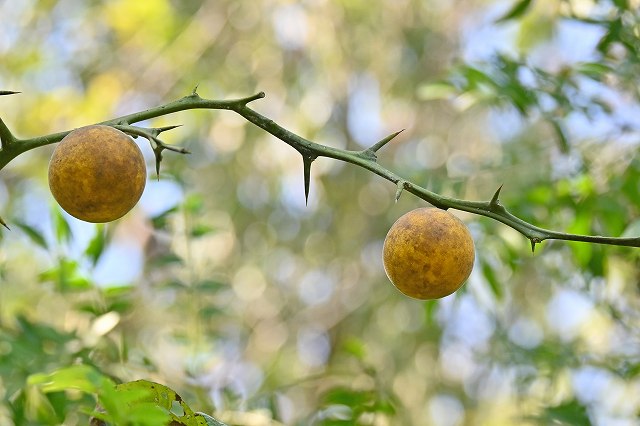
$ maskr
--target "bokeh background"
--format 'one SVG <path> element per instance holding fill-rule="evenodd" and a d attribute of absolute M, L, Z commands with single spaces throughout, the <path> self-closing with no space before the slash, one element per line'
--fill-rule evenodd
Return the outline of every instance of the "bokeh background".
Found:
<path fill-rule="evenodd" d="M 637 424 L 640 407 L 639 249 L 566 242 L 544 242 L 532 255 L 529 241 L 513 230 L 490 219 L 457 212 L 474 235 L 477 257 L 474 272 L 460 292 L 439 301 L 423 302 L 404 297 L 386 280 L 381 261 L 382 242 L 389 227 L 403 213 L 426 203 L 406 193 L 394 203 L 396 186 L 362 169 L 322 157 L 313 164 L 310 198 L 305 206 L 301 158 L 295 150 L 231 112 L 191 110 L 141 123 L 148 126 L 183 124 L 163 139 L 192 151 L 191 155 L 166 153 L 158 181 L 153 171 L 153 154 L 146 141 L 138 141 L 148 161 L 149 179 L 140 204 L 123 219 L 104 225 L 84 224 L 61 211 L 48 191 L 47 166 L 53 145 L 24 153 L 0 172 L 0 213 L 13 230 L 3 231 L 0 245 L 0 424 L 44 424 L 50 404 L 64 424 L 87 424 L 86 400 L 70 392 L 62 406 L 26 384 L 30 374 L 51 372 L 83 360 L 119 380 L 150 379 L 174 388 L 194 407 L 235 425 L 316 424 L 408 425 Z M 0 99 L 0 115 L 17 136 L 27 138 L 70 129 L 156 106 L 189 94 L 197 84 L 200 96 L 226 100 L 263 91 L 268 95 L 251 106 L 293 132 L 317 142 L 341 148 L 361 149 L 400 129 L 407 129 L 379 153 L 379 162 L 405 178 L 443 195 L 485 201 L 504 183 L 501 200 L 514 214 L 542 227 L 576 233 L 639 236 L 638 190 L 640 5 L 638 1 L 346 0 L 87 1 L 69 0 L 0 1 L 0 89 L 23 92 Z"/>

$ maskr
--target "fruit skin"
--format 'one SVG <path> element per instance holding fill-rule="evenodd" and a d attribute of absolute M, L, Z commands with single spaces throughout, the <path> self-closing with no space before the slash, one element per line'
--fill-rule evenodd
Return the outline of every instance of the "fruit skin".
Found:
<path fill-rule="evenodd" d="M 472 270 L 475 257 L 474 244 L 470 232 L 461 220 L 447 211 L 435 208 L 420 208 L 411 211 L 400 217 L 392 226 L 385 239 L 383 249 L 383 260 L 385 271 L 391 282 L 405 295 L 422 300 L 442 298 L 455 292 L 468 278 Z"/>
<path fill-rule="evenodd" d="M 98 223 L 110 222 L 121 217 L 133 208 L 140 198 L 146 183 L 146 166 L 142 152 L 130 137 L 118 130 L 105 125 L 91 125 L 74 130 L 64 137 L 55 149 L 50 161 L 48 174 L 50 190 L 61 207 L 71 215 L 84 221 Z"/>

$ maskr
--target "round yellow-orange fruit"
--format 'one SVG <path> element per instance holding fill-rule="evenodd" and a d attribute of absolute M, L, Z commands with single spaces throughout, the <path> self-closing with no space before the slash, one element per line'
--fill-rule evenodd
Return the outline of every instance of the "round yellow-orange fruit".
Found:
<path fill-rule="evenodd" d="M 87 222 L 100 223 L 109 222 L 120 218 L 132 209 L 140 199 L 146 183 L 146 167 L 143 154 L 132 138 L 117 129 L 104 125 L 91 125 L 74 130 L 64 137 L 55 149 L 50 161 L 48 173 L 49 184 L 52 194 L 61 207 L 71 215 Z"/>
<path fill-rule="evenodd" d="M 422 300 L 442 298 L 451 294 L 461 287 L 472 271 L 475 255 L 473 239 L 468 229 L 462 221 L 447 211 L 435 208 L 419 208 L 404 214 L 393 224 L 385 239 L 383 249 L 383 262 L 386 274 L 399 291 L 408 296 Z"/>

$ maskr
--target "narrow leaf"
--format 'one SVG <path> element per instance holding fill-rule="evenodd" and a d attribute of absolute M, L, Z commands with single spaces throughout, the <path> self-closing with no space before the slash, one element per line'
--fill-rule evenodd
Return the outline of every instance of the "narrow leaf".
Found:
<path fill-rule="evenodd" d="M 71 228 L 69 224 L 60 209 L 55 208 L 53 213 L 54 217 L 54 226 L 56 238 L 58 242 L 69 242 L 72 238 L 72 233 Z"/>
<path fill-rule="evenodd" d="M 45 249 L 48 249 L 48 244 L 45 239 L 43 235 L 37 230 L 31 226 L 25 223 L 21 222 L 15 222 L 18 227 L 30 238 L 32 242 L 36 243 L 39 246 Z"/>
<path fill-rule="evenodd" d="M 548 120 L 551 125 L 557 136 L 558 140 L 559 147 L 562 153 L 568 153 L 570 149 L 569 144 L 565 131 L 560 123 L 557 119 L 552 118 Z"/>
<path fill-rule="evenodd" d="M 95 267 L 104 250 L 106 243 L 106 235 L 104 225 L 98 224 L 96 227 L 96 232 L 94 236 L 89 243 L 85 251 L 85 253 Z"/>
<path fill-rule="evenodd" d="M 495 21 L 496 23 L 505 22 L 505 21 L 517 18 L 524 14 L 530 6 L 532 1 L 530 0 L 521 0 L 513 5 L 511 9 L 508 11 L 501 17 Z"/>

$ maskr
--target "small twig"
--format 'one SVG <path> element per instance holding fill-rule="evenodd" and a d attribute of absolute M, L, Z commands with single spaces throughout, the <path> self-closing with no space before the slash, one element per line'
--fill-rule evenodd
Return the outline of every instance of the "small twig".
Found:
<path fill-rule="evenodd" d="M 160 165 L 163 158 L 162 153 L 165 149 L 182 154 L 190 154 L 190 152 L 184 148 L 177 147 L 166 144 L 158 138 L 158 135 L 163 132 L 179 127 L 180 125 L 167 126 L 159 128 L 145 128 L 129 125 L 111 125 L 115 128 L 130 135 L 141 136 L 146 138 L 149 142 L 154 153 L 155 159 L 155 168 L 158 181 L 159 179 Z"/>

